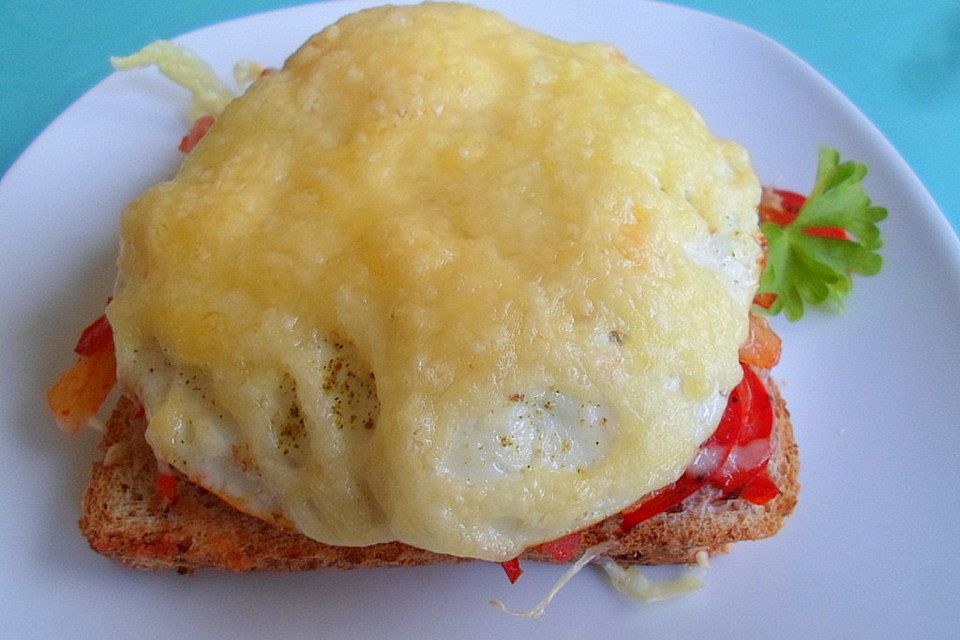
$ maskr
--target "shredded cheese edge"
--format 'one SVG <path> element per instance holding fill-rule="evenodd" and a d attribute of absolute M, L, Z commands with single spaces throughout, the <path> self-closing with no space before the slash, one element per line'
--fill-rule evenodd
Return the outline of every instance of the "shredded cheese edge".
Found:
<path fill-rule="evenodd" d="M 205 115 L 218 116 L 237 95 L 216 75 L 210 66 L 194 52 L 183 46 L 168 40 L 156 40 L 132 55 L 123 57 L 111 57 L 111 63 L 117 70 L 126 70 L 156 65 L 162 74 L 177 84 L 187 89 L 192 94 L 192 102 L 189 109 L 189 116 L 193 121 Z"/>

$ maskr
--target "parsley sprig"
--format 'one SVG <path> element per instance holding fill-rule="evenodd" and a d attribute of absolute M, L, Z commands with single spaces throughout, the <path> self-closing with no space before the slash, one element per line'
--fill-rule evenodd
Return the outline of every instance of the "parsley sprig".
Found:
<path fill-rule="evenodd" d="M 759 293 L 777 296 L 768 311 L 773 314 L 783 311 L 791 321 L 803 317 L 806 303 L 840 311 L 853 286 L 851 274 L 874 275 L 882 269 L 883 259 L 877 250 L 884 245 L 878 223 L 887 217 L 887 209 L 873 206 L 862 185 L 867 172 L 866 165 L 852 161 L 840 162 L 840 154 L 835 148 L 825 148 L 821 151 L 815 187 L 793 222 L 784 226 L 771 222 L 762 223 L 761 228 L 768 241 L 767 265 L 761 278 Z M 844 229 L 852 236 L 849 240 L 811 234 L 807 230 L 824 228 Z"/>

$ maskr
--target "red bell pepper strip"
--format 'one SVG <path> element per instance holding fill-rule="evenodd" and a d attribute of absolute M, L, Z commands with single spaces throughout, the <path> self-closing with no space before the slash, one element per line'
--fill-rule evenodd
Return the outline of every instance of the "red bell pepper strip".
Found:
<path fill-rule="evenodd" d="M 772 222 L 780 226 L 786 226 L 792 223 L 798 216 L 802 207 L 806 203 L 807 197 L 795 192 L 773 188 L 764 188 L 759 209 L 761 222 Z M 851 240 L 851 237 L 845 229 L 834 227 L 811 227 L 804 230 L 809 235 L 834 238 L 838 239 Z"/>
<path fill-rule="evenodd" d="M 214 117 L 210 115 L 205 115 L 197 119 L 194 123 L 189 133 L 182 139 L 178 149 L 183 153 L 189 153 L 204 136 L 215 121 Z"/>
<path fill-rule="evenodd" d="M 777 297 L 776 293 L 767 292 L 769 293 L 757 293 L 753 301 L 757 305 L 762 307 L 765 309 L 770 309 Z"/>
<path fill-rule="evenodd" d="M 520 578 L 523 573 L 523 570 L 521 566 L 519 556 L 511 560 L 500 563 L 512 585 Z"/>
<path fill-rule="evenodd" d="M 782 340 L 773 330 L 765 317 L 751 312 L 749 324 L 749 334 L 746 343 L 739 349 L 739 356 L 741 363 L 748 364 L 763 369 L 771 369 L 779 363 L 782 349 Z"/>
<path fill-rule="evenodd" d="M 562 563 L 567 562 L 574 559 L 580 544 L 581 536 L 581 532 L 575 532 L 564 537 L 538 545 L 533 549 L 539 553 L 550 556 L 555 562 Z"/>
<path fill-rule="evenodd" d="M 766 503 L 780 495 L 780 489 L 765 471 L 746 483 L 739 493 L 739 497 L 755 504 L 761 505 Z"/>
<path fill-rule="evenodd" d="M 76 364 L 63 375 L 47 393 L 48 405 L 56 417 L 59 426 L 68 433 L 73 433 L 84 427 L 100 408 L 116 383 L 116 360 L 112 330 L 105 317 L 101 316 L 83 331 L 75 350 L 80 356 Z"/>
<path fill-rule="evenodd" d="M 677 507 L 687 498 L 703 486 L 703 480 L 698 478 L 693 474 L 687 472 L 675 482 L 661 489 L 654 492 L 645 500 L 636 507 L 622 513 L 621 529 L 625 532 L 630 530 L 638 524 L 659 514 Z"/>
<path fill-rule="evenodd" d="M 768 500 L 777 496 L 767 497 L 772 490 L 760 480 L 744 496 L 742 490 L 750 483 L 764 474 L 773 447 L 772 438 L 774 418 L 772 403 L 762 380 L 749 366 L 744 366 L 744 379 L 731 393 L 726 410 L 715 433 L 703 444 L 697 457 L 679 480 L 654 492 L 638 505 L 623 512 L 621 524 L 622 531 L 629 531 L 638 524 L 661 513 L 677 507 L 688 497 L 707 484 L 720 488 L 729 497 L 740 491 L 740 497 L 751 501 L 755 498 Z"/>
<path fill-rule="evenodd" d="M 745 484 L 763 472 L 773 452 L 773 439 L 774 411 L 770 397 L 761 379 L 751 368 L 744 366 L 744 380 L 737 388 L 738 403 L 742 406 L 742 415 L 737 440 L 725 462 L 709 479 L 711 484 L 720 488 L 728 495 L 740 490 Z"/>
<path fill-rule="evenodd" d="M 759 210 L 761 222 L 771 222 L 781 226 L 786 226 L 792 223 L 798 216 L 807 199 L 804 195 L 791 191 L 764 187 Z M 846 230 L 838 227 L 811 227 L 804 230 L 807 235 L 851 241 L 852 237 Z M 755 296 L 754 303 L 766 309 L 770 308 L 776 298 L 776 293 L 763 293 Z"/>
<path fill-rule="evenodd" d="M 102 315 L 85 329 L 82 333 L 74 350 L 79 356 L 90 355 L 105 348 L 108 343 L 112 343 L 113 339 L 113 333 L 112 328 L 105 315 Z"/>

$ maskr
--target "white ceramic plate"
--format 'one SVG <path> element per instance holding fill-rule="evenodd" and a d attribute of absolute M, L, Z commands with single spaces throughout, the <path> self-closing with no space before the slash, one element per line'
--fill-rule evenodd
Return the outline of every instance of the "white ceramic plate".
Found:
<path fill-rule="evenodd" d="M 186 94 L 150 71 L 110 76 L 73 105 L 34 142 L 0 183 L 0 501 L 0 635 L 11 638 L 44 637 L 412 637 L 711 637 L 947 637 L 960 624 L 960 557 L 953 545 L 960 535 L 960 243 L 914 174 L 874 127 L 827 82 L 780 46 L 741 26 L 689 10 L 628 0 L 487 2 L 522 23 L 567 39 L 614 41 L 635 61 L 691 99 L 715 130 L 748 146 L 763 181 L 804 191 L 812 183 L 818 148 L 827 143 L 870 165 L 869 192 L 888 209 L 886 267 L 880 276 L 860 280 L 845 315 L 811 314 L 798 324 L 778 323 L 786 349 L 779 373 L 794 416 L 803 457 L 801 504 L 780 535 L 768 541 L 740 544 L 731 555 L 716 559 L 705 590 L 674 601 L 646 606 L 625 600 L 593 569 L 578 576 L 540 621 L 513 620 L 486 605 L 493 596 L 519 607 L 532 605 L 561 572 L 557 567 L 529 566 L 523 580 L 511 587 L 497 565 L 266 575 L 155 575 L 129 571 L 92 553 L 77 531 L 78 502 L 94 452 L 96 433 L 62 437 L 44 408 L 43 392 L 68 365 L 78 330 L 99 313 L 112 288 L 118 214 L 124 204 L 178 165 L 177 143 L 185 128 Z M 227 77 L 233 62 L 244 57 L 276 65 L 308 35 L 361 4 L 350 1 L 288 9 L 206 28 L 181 38 Z"/>

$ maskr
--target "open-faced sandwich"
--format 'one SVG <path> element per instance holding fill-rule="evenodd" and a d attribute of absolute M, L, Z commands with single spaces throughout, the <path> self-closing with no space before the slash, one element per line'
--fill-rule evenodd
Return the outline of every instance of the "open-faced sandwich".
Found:
<path fill-rule="evenodd" d="M 501 562 L 514 578 L 522 558 L 566 563 L 597 552 L 620 563 L 688 563 L 742 540 L 772 536 L 797 504 L 798 457 L 787 410 L 768 373 L 779 357 L 780 340 L 752 310 L 766 257 L 759 223 L 761 188 L 743 148 L 714 136 L 692 106 L 605 44 L 568 44 L 514 25 L 494 13 L 457 3 L 371 9 L 347 17 L 310 38 L 280 69 L 261 75 L 242 95 L 206 117 L 175 177 L 148 190 L 123 213 L 118 282 L 106 315 L 83 335 L 80 364 L 50 394 L 62 422 L 83 424 L 113 384 L 113 361 L 124 396 L 109 422 L 80 525 L 95 550 L 138 568 L 253 570 L 373 567 L 478 559 Z"/>

